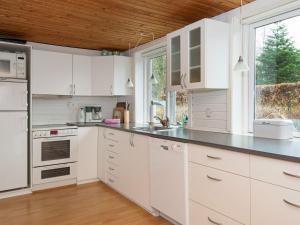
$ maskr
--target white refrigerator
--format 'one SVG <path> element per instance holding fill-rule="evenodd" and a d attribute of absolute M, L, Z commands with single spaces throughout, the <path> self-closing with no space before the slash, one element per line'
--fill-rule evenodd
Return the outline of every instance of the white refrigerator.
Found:
<path fill-rule="evenodd" d="M 27 82 L 23 81 L 18 82 L 2 81 L 0 84 L 0 192 L 15 189 L 24 188 L 28 186 L 28 123 Z"/>

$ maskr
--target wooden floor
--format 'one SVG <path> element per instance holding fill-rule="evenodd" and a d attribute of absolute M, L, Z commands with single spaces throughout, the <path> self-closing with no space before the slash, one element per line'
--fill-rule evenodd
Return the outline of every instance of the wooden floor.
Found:
<path fill-rule="evenodd" d="M 96 183 L 88 184 L 77 186 L 72 186 L 34 193 L 34 194 L 0 200 L 0 225 L 165 225 L 170 224 L 163 219 L 155 217 L 120 195 L 109 188 L 102 183 Z"/>

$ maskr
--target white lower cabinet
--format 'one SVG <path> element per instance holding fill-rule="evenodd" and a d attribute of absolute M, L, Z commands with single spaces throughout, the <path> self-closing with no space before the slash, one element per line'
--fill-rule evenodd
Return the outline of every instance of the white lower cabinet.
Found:
<path fill-rule="evenodd" d="M 189 180 L 190 199 L 191 199 L 207 207 L 217 211 L 231 218 L 244 224 L 250 224 L 250 179 L 245 177 L 240 176 L 229 173 L 204 166 L 193 163 L 189 163 L 189 172 L 190 182 Z"/>
<path fill-rule="evenodd" d="M 78 138 L 79 142 L 78 151 L 78 168 L 77 175 L 78 183 L 84 183 L 97 180 L 98 175 L 97 170 L 97 154 L 98 148 L 97 150 L 98 140 L 98 128 L 96 127 L 82 127 L 78 128 Z"/>
<path fill-rule="evenodd" d="M 207 208 L 193 201 L 190 201 L 189 209 L 190 211 L 190 225 L 213 225 L 211 224 L 218 225 L 241 225 L 241 223 L 239 223 L 225 216 Z"/>
<path fill-rule="evenodd" d="M 252 215 L 251 217 L 252 225 L 295 225 L 300 224 L 300 192 L 295 191 L 277 186 L 254 180 L 251 180 L 251 191 L 252 189 L 251 198 L 251 209 Z"/>
<path fill-rule="evenodd" d="M 105 175 L 104 182 L 106 183 L 114 189 L 144 208 L 150 211 L 151 209 L 150 205 L 149 180 L 149 166 L 148 143 L 148 138 L 147 136 L 132 134 L 127 132 L 123 132 L 111 129 L 104 129 L 102 135 L 98 139 L 102 139 L 103 153 L 104 177 Z"/>
<path fill-rule="evenodd" d="M 142 135 L 132 134 L 130 136 L 128 158 L 128 168 L 127 174 L 129 187 L 128 185 L 128 194 L 131 199 L 141 206 L 149 210 L 151 209 L 150 202 L 150 188 L 149 165 L 149 158 L 148 141 L 148 137 Z"/>

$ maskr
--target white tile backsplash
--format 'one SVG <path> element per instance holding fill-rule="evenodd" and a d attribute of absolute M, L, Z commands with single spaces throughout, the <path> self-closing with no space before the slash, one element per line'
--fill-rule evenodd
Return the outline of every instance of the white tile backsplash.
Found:
<path fill-rule="evenodd" d="M 191 112 L 191 129 L 202 130 L 214 131 L 221 132 L 227 132 L 228 130 L 227 123 L 228 125 L 227 108 L 227 90 L 219 90 L 217 91 L 213 91 L 193 93 L 192 95 L 191 108 L 190 112 Z"/>
<path fill-rule="evenodd" d="M 32 113 L 33 113 L 32 117 L 33 125 L 48 124 L 63 124 L 69 122 L 73 122 L 78 121 L 78 112 L 80 107 L 87 105 L 102 105 L 102 113 L 104 118 L 111 118 L 112 116 L 113 109 L 116 105 L 117 101 L 117 97 L 56 97 L 34 97 L 32 104 Z"/>

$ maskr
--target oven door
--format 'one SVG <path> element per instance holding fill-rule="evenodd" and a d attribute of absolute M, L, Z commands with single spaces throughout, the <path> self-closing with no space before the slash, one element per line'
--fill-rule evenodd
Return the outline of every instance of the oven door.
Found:
<path fill-rule="evenodd" d="M 55 182 L 69 180 L 76 179 L 77 175 L 77 167 L 76 163 L 66 163 L 68 164 L 64 164 L 48 166 L 33 168 L 33 185 L 37 185 L 42 184 Z"/>
<path fill-rule="evenodd" d="M 0 52 L 0 77 L 12 78 L 16 78 L 16 54 L 12 53 L 4 52 Z"/>
<path fill-rule="evenodd" d="M 45 138 L 33 139 L 33 167 L 45 166 L 50 165 L 65 163 L 76 162 L 77 160 L 78 146 L 78 141 L 77 136 L 69 136 L 65 137 L 61 137 Z"/>

